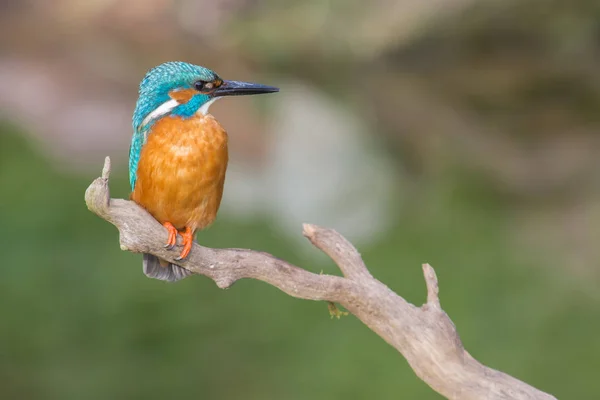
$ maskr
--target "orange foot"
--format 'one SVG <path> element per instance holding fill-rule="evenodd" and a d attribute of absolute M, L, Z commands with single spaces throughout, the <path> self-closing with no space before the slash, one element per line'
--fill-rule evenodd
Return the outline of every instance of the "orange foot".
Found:
<path fill-rule="evenodd" d="M 194 233 L 190 227 L 186 227 L 184 232 L 182 233 L 181 234 L 183 238 L 183 249 L 179 257 L 178 257 L 174 260 L 180 261 L 186 258 L 189 254 L 192 248 L 193 243 L 194 239 Z"/>
<path fill-rule="evenodd" d="M 176 228 L 169 222 L 165 222 L 163 225 L 168 231 L 168 237 L 167 242 L 164 247 L 170 250 L 176 245 L 178 232 Z"/>

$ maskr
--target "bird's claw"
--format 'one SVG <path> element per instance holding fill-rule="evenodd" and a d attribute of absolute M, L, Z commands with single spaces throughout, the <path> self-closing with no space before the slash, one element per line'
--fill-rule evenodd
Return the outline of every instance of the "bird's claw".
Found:
<path fill-rule="evenodd" d="M 191 228 L 187 227 L 186 227 L 185 231 L 181 234 L 183 239 L 183 248 L 181 253 L 179 257 L 175 258 L 175 261 L 181 261 L 185 259 L 189 254 L 191 251 L 193 244 L 194 233 Z"/>
<path fill-rule="evenodd" d="M 168 233 L 168 237 L 167 242 L 164 246 L 165 249 L 171 250 L 175 247 L 177 240 L 177 236 L 178 232 L 176 228 L 170 223 L 166 222 L 162 225 L 167 229 Z"/>
<path fill-rule="evenodd" d="M 189 254 L 193 245 L 193 241 L 194 233 L 190 227 L 186 227 L 184 232 L 180 232 L 183 239 L 183 248 L 180 255 L 176 259 L 175 257 L 175 261 L 181 261 L 186 258 Z M 168 237 L 167 242 L 163 247 L 168 250 L 172 250 L 176 246 L 177 240 L 178 231 L 170 222 L 166 222 L 162 225 L 168 230 Z"/>

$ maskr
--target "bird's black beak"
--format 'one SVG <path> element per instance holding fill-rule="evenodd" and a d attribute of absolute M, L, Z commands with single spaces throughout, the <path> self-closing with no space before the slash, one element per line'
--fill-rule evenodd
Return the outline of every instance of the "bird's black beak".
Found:
<path fill-rule="evenodd" d="M 260 84 L 245 82 L 238 81 L 224 80 L 222 84 L 217 88 L 213 92 L 213 97 L 232 96 L 247 95 L 251 95 L 269 93 L 278 92 L 279 88 L 274 87 Z"/>

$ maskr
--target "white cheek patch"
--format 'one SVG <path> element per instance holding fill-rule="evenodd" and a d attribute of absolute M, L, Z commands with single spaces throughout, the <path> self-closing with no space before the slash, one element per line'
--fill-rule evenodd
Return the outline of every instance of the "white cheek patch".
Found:
<path fill-rule="evenodd" d="M 180 103 L 173 99 L 170 99 L 155 109 L 150 113 L 146 116 L 142 122 L 141 127 L 146 125 L 153 120 L 162 116 L 168 113 L 180 104 Z"/>
<path fill-rule="evenodd" d="M 208 114 L 210 105 L 220 98 L 219 97 L 215 97 L 205 103 L 198 109 L 197 113 L 202 115 L 204 116 Z"/>

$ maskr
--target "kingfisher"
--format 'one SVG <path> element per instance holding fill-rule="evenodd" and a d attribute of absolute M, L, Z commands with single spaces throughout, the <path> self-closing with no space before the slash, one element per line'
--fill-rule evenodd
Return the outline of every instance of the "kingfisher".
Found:
<path fill-rule="evenodd" d="M 210 105 L 220 98 L 226 96 L 250 95 L 277 92 L 279 88 L 255 83 L 225 80 L 208 68 L 179 61 L 164 63 L 149 70 L 140 83 L 139 94 L 132 120 L 133 132 L 129 155 L 129 174 L 132 200 L 146 210 L 168 230 L 168 237 L 165 247 L 171 250 L 176 246 L 178 233 L 183 239 L 183 248 L 176 260 L 184 260 L 190 253 L 196 232 L 206 228 L 214 222 L 221 202 L 228 160 L 228 136 L 225 130 L 209 112 Z M 143 271 L 148 277 L 171 282 L 182 279 L 191 274 L 188 270 L 149 254 L 143 254 Z"/>

